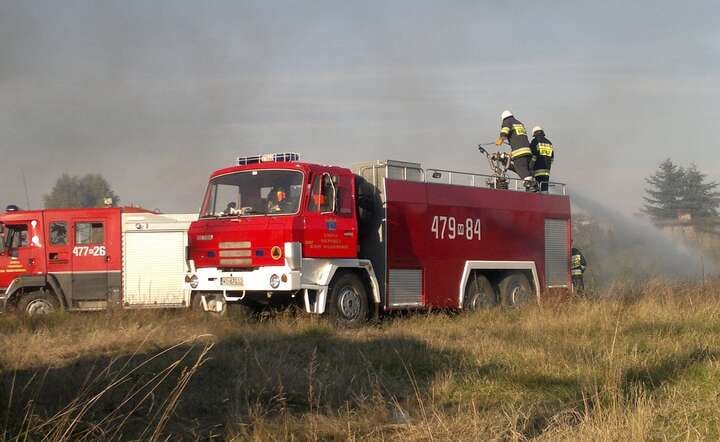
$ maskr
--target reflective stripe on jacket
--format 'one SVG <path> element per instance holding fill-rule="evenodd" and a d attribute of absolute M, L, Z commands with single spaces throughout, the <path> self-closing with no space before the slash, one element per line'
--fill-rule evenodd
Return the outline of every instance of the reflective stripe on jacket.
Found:
<path fill-rule="evenodd" d="M 571 262 L 571 272 L 574 276 L 583 274 L 586 268 L 586 263 L 583 255 L 579 252 L 572 255 Z"/>

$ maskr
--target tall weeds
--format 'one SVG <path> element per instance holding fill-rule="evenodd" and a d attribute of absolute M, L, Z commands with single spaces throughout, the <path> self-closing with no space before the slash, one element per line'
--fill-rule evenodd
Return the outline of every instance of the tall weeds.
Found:
<path fill-rule="evenodd" d="M 640 286 L 612 286 L 592 300 L 549 301 L 517 310 L 500 309 L 466 315 L 434 314 L 387 318 L 380 324 L 356 330 L 337 330 L 317 318 L 278 316 L 258 322 L 237 318 L 215 320 L 184 314 L 166 314 L 68 315 L 41 323 L 22 323 L 10 318 L 0 318 L 4 338 L 0 346 L 0 420 L 2 439 L 95 440 L 231 439 L 242 440 L 464 440 L 493 439 L 522 440 L 577 440 L 714 439 L 720 436 L 720 400 L 715 382 L 720 374 L 720 285 L 694 285 L 656 280 Z"/>

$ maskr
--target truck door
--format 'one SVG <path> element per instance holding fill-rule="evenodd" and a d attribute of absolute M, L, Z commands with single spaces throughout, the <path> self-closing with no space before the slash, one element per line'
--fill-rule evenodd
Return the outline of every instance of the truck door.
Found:
<path fill-rule="evenodd" d="M 37 229 L 38 223 L 34 219 L 33 221 L 13 222 L 5 224 L 5 240 L 3 249 L 0 255 L 0 289 L 6 289 L 14 279 L 20 276 L 36 275 L 38 272 L 42 273 L 42 266 L 38 251 L 41 245 L 40 238 L 37 234 L 33 234 Z"/>
<path fill-rule="evenodd" d="M 66 216 L 62 216 L 49 211 L 46 215 L 45 223 L 46 241 L 44 253 L 47 265 L 47 273 L 55 278 L 64 292 L 65 296 L 71 298 L 72 294 L 72 271 L 71 262 L 72 248 L 70 238 L 70 226 Z"/>
<path fill-rule="evenodd" d="M 73 224 L 73 244 L 71 260 L 72 274 L 72 296 L 74 302 L 107 300 L 108 288 L 107 219 L 74 219 Z M 78 305 L 74 306 L 83 307 Z"/>
<path fill-rule="evenodd" d="M 305 242 L 303 248 L 303 255 L 309 257 L 342 258 L 357 258 L 357 226 L 354 216 L 354 205 L 352 201 L 352 193 L 353 185 L 351 176 L 342 178 L 327 172 L 314 174 L 305 217 L 306 223 Z"/>

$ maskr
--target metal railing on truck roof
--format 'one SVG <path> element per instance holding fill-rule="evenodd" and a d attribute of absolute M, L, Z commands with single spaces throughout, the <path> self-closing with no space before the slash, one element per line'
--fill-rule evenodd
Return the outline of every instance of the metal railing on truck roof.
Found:
<path fill-rule="evenodd" d="M 499 190 L 525 191 L 524 180 L 517 178 L 513 178 L 507 177 L 505 179 L 509 188 L 505 189 L 498 185 L 498 177 L 493 175 L 481 174 L 440 169 L 427 169 L 425 182 L 428 182 L 477 187 L 491 188 Z M 548 193 L 558 195 L 566 195 L 566 184 L 557 182 L 548 182 Z"/>
<path fill-rule="evenodd" d="M 382 178 L 421 182 L 488 188 L 499 190 L 526 191 L 523 179 L 504 177 L 507 188 L 504 188 L 499 176 L 432 168 L 423 169 L 420 164 L 392 160 L 378 161 L 362 164 L 352 168 L 358 173 L 366 178 L 371 178 L 373 183 L 378 184 L 378 169 L 382 169 Z M 557 182 L 548 182 L 548 193 L 556 195 L 567 195 L 566 184 Z M 371 176 L 364 175 L 367 170 L 372 170 Z"/>

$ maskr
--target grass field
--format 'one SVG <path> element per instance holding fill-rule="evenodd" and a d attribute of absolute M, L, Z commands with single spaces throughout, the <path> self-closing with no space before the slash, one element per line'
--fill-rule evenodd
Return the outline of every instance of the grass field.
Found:
<path fill-rule="evenodd" d="M 636 289 L 610 288 L 613 299 L 550 302 L 517 310 L 500 309 L 469 315 L 441 313 L 396 317 L 356 330 L 337 330 L 317 318 L 281 316 L 259 322 L 236 316 L 215 320 L 185 312 L 128 312 L 92 314 L 62 314 L 39 321 L 21 321 L 8 317 L 0 318 L 0 439 L 200 439 L 275 440 L 432 440 L 525 439 L 568 440 L 717 439 L 720 435 L 720 286 L 692 286 L 655 281 Z"/>

